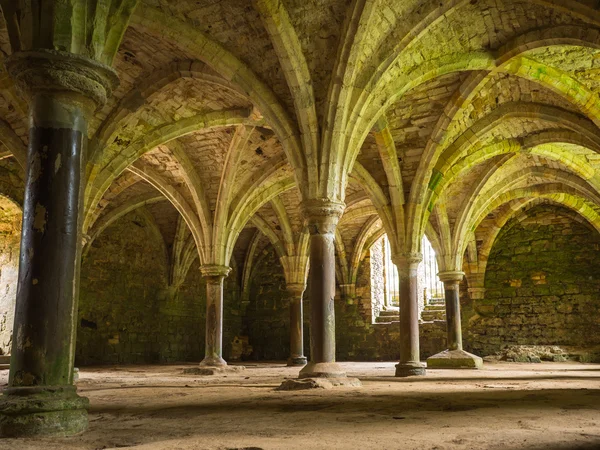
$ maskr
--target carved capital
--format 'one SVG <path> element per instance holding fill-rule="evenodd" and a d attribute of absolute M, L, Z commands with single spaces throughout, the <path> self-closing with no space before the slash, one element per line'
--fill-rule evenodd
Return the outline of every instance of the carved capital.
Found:
<path fill-rule="evenodd" d="M 207 283 L 220 283 L 223 279 L 229 275 L 231 268 L 227 266 L 212 264 L 214 265 L 201 265 L 200 270 L 202 275 L 205 279 Z"/>
<path fill-rule="evenodd" d="M 465 273 L 461 271 L 444 271 L 437 274 L 440 280 L 445 284 L 456 285 L 462 281 L 464 277 Z"/>
<path fill-rule="evenodd" d="M 320 234 L 334 233 L 338 222 L 345 209 L 345 204 L 342 202 L 335 202 L 328 199 L 308 199 L 301 204 L 306 224 L 311 235 Z"/>
<path fill-rule="evenodd" d="M 88 108 L 93 111 L 105 104 L 112 91 L 118 84 L 118 77 L 114 69 L 96 61 L 77 55 L 61 51 L 40 49 L 35 51 L 17 52 L 11 55 L 6 61 L 6 67 L 17 87 L 24 95 L 28 101 L 38 94 L 66 95 L 84 103 L 88 103 Z"/>
<path fill-rule="evenodd" d="M 286 286 L 286 291 L 292 296 L 296 298 L 301 298 L 306 288 L 306 284 L 294 283 L 287 283 Z"/>
<path fill-rule="evenodd" d="M 409 268 L 413 268 L 417 266 L 422 262 L 423 258 L 422 253 L 414 252 L 408 252 L 410 253 L 405 253 L 398 255 L 392 255 L 392 260 L 397 267 L 400 268 L 404 267 Z"/>

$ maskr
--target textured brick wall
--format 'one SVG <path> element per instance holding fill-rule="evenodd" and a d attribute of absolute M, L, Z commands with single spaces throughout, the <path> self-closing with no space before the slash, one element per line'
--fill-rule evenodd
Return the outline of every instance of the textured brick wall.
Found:
<path fill-rule="evenodd" d="M 119 220 L 105 231 L 94 243 L 82 265 L 77 342 L 77 364 L 135 363 L 187 361 L 200 361 L 204 353 L 205 327 L 205 286 L 202 280 L 197 262 L 192 265 L 184 285 L 177 292 L 167 288 L 167 270 L 165 254 L 157 235 L 151 231 L 150 225 L 144 216 L 134 212 Z M 233 337 L 239 333 L 241 322 L 239 318 L 239 298 L 234 271 L 225 282 L 225 302 L 224 353 L 226 358 L 229 354 Z"/>
<path fill-rule="evenodd" d="M 249 358 L 257 360 L 286 360 L 289 356 L 289 298 L 285 288 L 286 284 L 281 264 L 272 246 L 268 245 L 257 257 L 257 262 L 254 267 L 250 289 L 249 302 L 246 308 L 243 321 L 244 325 L 244 331 L 253 350 Z M 308 328 L 309 306 L 307 301 L 308 293 L 304 293 L 305 353 L 309 350 Z"/>
<path fill-rule="evenodd" d="M 489 258 L 485 281 L 486 292 L 484 300 L 479 300 L 474 306 L 477 315 L 468 307 L 464 309 L 465 316 L 463 320 L 467 348 L 484 355 L 494 353 L 505 345 L 559 345 L 589 348 L 600 344 L 600 236 L 586 223 L 580 223 L 573 220 L 568 210 L 548 205 L 541 205 L 530 210 L 528 218 L 520 222 L 516 220 L 509 222 L 499 234 Z"/>

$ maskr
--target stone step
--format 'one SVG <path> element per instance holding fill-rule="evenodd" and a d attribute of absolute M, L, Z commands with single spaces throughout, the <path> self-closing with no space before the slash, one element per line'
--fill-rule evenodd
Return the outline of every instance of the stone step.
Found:
<path fill-rule="evenodd" d="M 399 319 L 399 315 L 395 315 L 397 316 L 389 316 L 381 317 L 381 316 L 376 318 L 375 322 L 378 323 L 388 323 L 397 322 L 401 319 Z"/>
<path fill-rule="evenodd" d="M 10 364 L 10 355 L 0 355 L 0 365 L 3 364 Z"/>
<path fill-rule="evenodd" d="M 421 318 L 422 320 L 427 322 L 436 321 L 444 321 L 446 320 L 446 316 L 445 309 L 441 310 L 432 310 L 424 309 L 421 314 Z"/>
<path fill-rule="evenodd" d="M 443 304 L 439 305 L 433 304 L 429 304 L 425 306 L 424 310 L 429 311 L 445 311 L 445 305 Z"/>
<path fill-rule="evenodd" d="M 399 311 L 397 310 L 382 310 L 379 315 L 379 317 L 384 317 L 397 316 L 399 315 Z"/>

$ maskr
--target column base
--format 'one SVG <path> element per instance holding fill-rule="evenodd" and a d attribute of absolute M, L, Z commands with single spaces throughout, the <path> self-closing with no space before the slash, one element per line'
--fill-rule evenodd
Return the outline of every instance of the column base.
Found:
<path fill-rule="evenodd" d="M 334 362 L 328 363 L 322 363 L 308 362 L 308 364 L 302 368 L 299 374 L 299 379 L 306 378 L 342 378 L 346 377 L 346 374 L 339 364 Z"/>
<path fill-rule="evenodd" d="M 287 366 L 303 366 L 307 364 L 307 359 L 304 355 L 299 357 L 293 357 L 288 359 Z"/>
<path fill-rule="evenodd" d="M 226 367 L 227 363 L 222 357 L 218 356 L 206 356 L 199 364 L 200 367 Z"/>
<path fill-rule="evenodd" d="M 22 437 L 45 436 L 64 437 L 78 434 L 86 430 L 88 426 L 88 414 L 89 400 L 76 394 L 75 386 L 49 386 L 45 387 L 30 387 L 8 388 L 0 398 L 0 437 Z"/>
<path fill-rule="evenodd" d="M 395 377 L 422 376 L 426 375 L 426 368 L 424 364 L 420 362 L 406 362 L 404 363 L 399 363 L 395 366 L 396 368 Z"/>
<path fill-rule="evenodd" d="M 194 375 L 203 375 L 207 376 L 214 375 L 218 375 L 232 373 L 243 371 L 246 367 L 242 366 L 230 366 L 221 356 L 213 356 L 209 357 L 206 357 L 200 362 L 198 367 L 187 368 L 183 369 L 183 374 Z"/>
<path fill-rule="evenodd" d="M 428 368 L 435 369 L 481 369 L 483 366 L 483 362 L 482 358 L 462 350 L 445 350 L 428 358 L 427 363 Z"/>

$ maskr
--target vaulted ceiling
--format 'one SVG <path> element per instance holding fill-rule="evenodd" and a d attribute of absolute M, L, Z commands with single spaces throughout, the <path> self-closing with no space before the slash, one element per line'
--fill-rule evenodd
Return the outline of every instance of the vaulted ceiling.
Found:
<path fill-rule="evenodd" d="M 426 233 L 437 252 L 441 270 L 461 270 L 465 254 L 476 272 L 482 267 L 499 228 L 513 216 L 540 202 L 562 204 L 600 230 L 600 7 L 596 0 L 351 0 L 142 0 L 138 3 L 114 60 L 121 84 L 90 123 L 84 231 L 87 245 L 115 220 L 136 208 L 146 208 L 155 218 L 176 261 L 186 268 L 197 255 L 202 263 L 232 264 L 232 256 L 240 268 L 261 246 L 271 242 L 284 264 L 287 282 L 303 282 L 307 240 L 299 205 L 304 198 L 343 200 L 347 206 L 337 232 L 338 276 L 340 283 L 351 282 L 361 256 L 376 237 L 387 232 L 395 253 L 420 251 L 421 236 Z M 5 196 L 21 203 L 27 134 L 27 109 L 6 72 L 0 74 L 0 190 Z M 3 59 L 11 53 L 6 25 L 0 18 L 0 54 Z"/>

